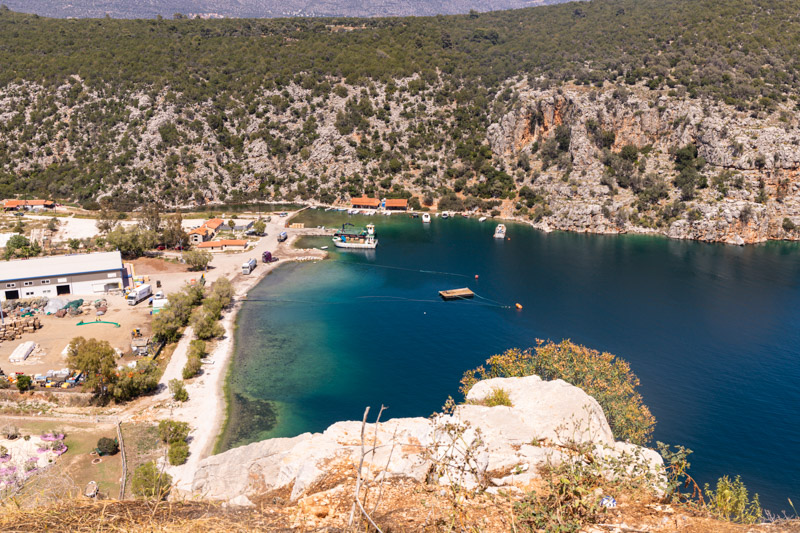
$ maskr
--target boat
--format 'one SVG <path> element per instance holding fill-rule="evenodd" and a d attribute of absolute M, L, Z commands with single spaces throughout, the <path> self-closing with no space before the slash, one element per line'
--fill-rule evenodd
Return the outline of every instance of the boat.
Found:
<path fill-rule="evenodd" d="M 422 215 L 422 219 L 423 223 L 430 223 L 431 221 L 431 217 L 429 213 L 423 213 Z"/>
<path fill-rule="evenodd" d="M 486 216 L 485 216 L 479 218 L 479 222 L 483 222 L 488 219 L 487 218 Z"/>
<path fill-rule="evenodd" d="M 443 213 L 442 211 L 441 217 L 442 219 L 446 219 L 450 217 L 450 216 L 449 212 L 445 211 Z"/>
<path fill-rule="evenodd" d="M 346 223 L 342 225 L 342 229 L 335 232 L 332 240 L 335 246 L 339 248 L 362 249 L 372 249 L 377 248 L 378 240 L 375 236 L 375 226 L 372 224 L 368 224 L 365 230 L 346 229 L 348 225 L 354 228 L 353 224 Z"/>
<path fill-rule="evenodd" d="M 506 226 L 503 224 L 498 224 L 495 230 L 494 234 L 494 238 L 499 239 L 504 239 L 506 234 Z"/>

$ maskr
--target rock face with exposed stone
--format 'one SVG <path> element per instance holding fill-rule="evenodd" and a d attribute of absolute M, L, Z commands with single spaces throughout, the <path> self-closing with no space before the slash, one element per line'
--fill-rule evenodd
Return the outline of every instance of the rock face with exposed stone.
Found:
<path fill-rule="evenodd" d="M 560 380 L 544 381 L 535 375 L 521 378 L 499 378 L 478 382 L 469 393 L 466 404 L 456 407 L 451 414 L 437 414 L 430 418 L 393 419 L 377 424 L 367 423 L 363 428 L 365 454 L 362 475 L 366 479 L 408 477 L 420 483 L 457 484 L 470 488 L 516 491 L 526 488 L 538 475 L 539 466 L 559 463 L 575 445 L 590 445 L 598 458 L 640 453 L 647 467 L 657 473 L 664 464 L 656 452 L 615 440 L 599 403 L 580 389 Z M 288 490 L 292 501 L 305 496 L 321 485 L 329 488 L 354 477 L 362 455 L 362 422 L 349 421 L 335 423 L 322 433 L 307 433 L 291 438 L 277 438 L 251 444 L 207 458 L 200 463 L 191 489 L 194 495 L 246 506 L 274 490 Z M 503 389 L 513 405 L 488 407 L 479 404 L 496 389 Z"/>
<path fill-rule="evenodd" d="M 514 170 L 519 186 L 532 188 L 539 198 L 535 206 L 505 204 L 504 214 L 528 220 L 541 229 L 597 233 L 659 233 L 672 238 L 741 244 L 760 242 L 772 239 L 798 240 L 800 223 L 800 124 L 793 113 L 786 109 L 772 113 L 740 111 L 723 103 L 660 93 L 640 87 L 629 89 L 610 86 L 601 89 L 569 86 L 552 89 L 536 89 L 519 82 L 514 107 L 487 128 L 487 139 L 496 160 Z M 702 161 L 695 190 L 687 195 L 678 185 L 674 151 L 693 145 Z M 559 160 L 544 164 L 542 150 L 560 125 L 569 129 L 569 149 Z M 626 145 L 639 151 L 629 168 L 629 179 L 620 179 L 619 170 L 608 164 L 609 156 L 619 155 Z M 662 179 L 667 194 L 648 205 L 641 182 L 648 179 Z M 597 142 L 600 131 L 609 134 L 610 145 Z M 519 170 L 521 157 L 529 161 L 529 170 Z"/>
<path fill-rule="evenodd" d="M 83 198 L 87 206 L 109 198 L 120 211 L 132 211 L 150 201 L 173 208 L 249 199 L 349 205 L 352 197 L 364 194 L 387 195 L 390 190 L 407 192 L 412 203 L 452 212 L 462 208 L 477 216 L 493 213 L 527 222 L 540 229 L 608 234 L 651 233 L 678 239 L 744 244 L 774 239 L 800 240 L 800 119 L 792 99 L 761 110 L 739 109 L 719 101 L 693 97 L 685 91 L 624 84 L 598 87 L 568 84 L 542 89 L 535 80 L 508 79 L 476 110 L 457 100 L 443 81 L 425 80 L 426 90 L 419 90 L 420 76 L 371 83 L 369 88 L 330 78 L 331 90 L 322 95 L 295 83 L 256 91 L 244 101 L 230 100 L 223 111 L 214 101 L 192 101 L 164 87 L 160 92 L 132 88 L 111 94 L 85 86 L 75 75 L 54 90 L 32 82 L 12 83 L 0 90 L 0 127 L 7 156 L 0 159 L 0 173 L 13 177 L 15 191 L 49 190 L 59 198 Z M 690 146 L 697 152 L 699 169 L 687 189 L 676 166 L 676 151 Z M 363 102 L 357 129 L 343 121 L 355 101 Z M 53 100 L 43 128 L 37 102 Z M 97 105 L 115 110 L 105 121 L 96 120 Z M 89 176 L 87 183 L 69 178 L 75 167 Z M 464 130 L 464 111 L 479 116 Z M 552 142 L 567 129 L 557 150 Z M 50 169 L 45 184 L 39 169 Z M 80 89 L 81 99 L 69 96 Z"/>

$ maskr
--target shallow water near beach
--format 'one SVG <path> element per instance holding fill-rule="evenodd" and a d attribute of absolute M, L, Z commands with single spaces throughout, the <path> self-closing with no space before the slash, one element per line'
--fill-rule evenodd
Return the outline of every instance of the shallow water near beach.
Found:
<path fill-rule="evenodd" d="M 338 420 L 359 420 L 368 405 L 374 415 L 383 403 L 389 417 L 428 416 L 451 396 L 460 401 L 458 390 L 460 375 L 509 347 L 531 347 L 537 339 L 567 339 L 626 358 L 641 381 L 640 391 L 657 420 L 655 439 L 692 448 L 691 472 L 700 483 L 713 483 L 719 476 L 740 474 L 751 492 L 759 492 L 764 506 L 774 511 L 790 509 L 786 498 L 800 499 L 800 397 L 800 245 L 778 242 L 746 247 L 705 244 L 645 236 L 600 236 L 540 232 L 523 225 L 509 225 L 507 241 L 492 239 L 495 223 L 466 219 L 434 220 L 429 226 L 405 216 L 365 217 L 333 212 L 306 211 L 298 220 L 309 226 L 375 222 L 381 245 L 373 252 L 337 251 L 328 238 L 304 238 L 302 246 L 330 246 L 331 258 L 324 262 L 282 265 L 250 292 L 237 320 L 236 349 L 229 376 L 230 418 L 220 444 L 225 449 L 264 439 L 320 431 Z M 471 287 L 479 297 L 469 302 L 442 302 L 436 294 L 441 289 Z"/>

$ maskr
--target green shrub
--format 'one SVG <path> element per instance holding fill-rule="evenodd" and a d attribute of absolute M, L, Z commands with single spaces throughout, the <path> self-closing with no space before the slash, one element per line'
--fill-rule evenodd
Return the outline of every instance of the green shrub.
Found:
<path fill-rule="evenodd" d="M 477 402 L 478 404 L 490 407 L 499 406 L 505 406 L 512 407 L 513 405 L 507 392 L 501 388 L 493 388 L 488 396 Z"/>
<path fill-rule="evenodd" d="M 584 390 L 588 394 L 596 399 L 603 409 L 615 438 L 638 444 L 648 443 L 656 421 L 636 390 L 640 380 L 631 372 L 629 364 L 609 353 L 602 353 L 565 340 L 560 343 L 538 341 L 536 348 L 524 350 L 512 349 L 488 359 L 485 365 L 464 373 L 461 390 L 465 396 L 475 382 L 496 377 L 517 377 L 535 374 L 545 380 L 561 379 Z"/>
<path fill-rule="evenodd" d="M 151 461 L 136 468 L 131 479 L 132 489 L 135 495 L 141 498 L 160 500 L 164 498 L 168 493 L 173 480 L 170 475 L 159 471 L 154 462 Z"/>
<path fill-rule="evenodd" d="M 201 362 L 200 357 L 190 356 L 187 361 L 187 362 L 182 371 L 182 376 L 184 380 L 193 378 L 200 372 L 201 366 Z"/>
<path fill-rule="evenodd" d="M 580 461 L 566 461 L 558 466 L 545 468 L 542 475 L 543 490 L 529 492 L 523 499 L 514 505 L 514 513 L 517 523 L 526 531 L 542 531 L 550 533 L 580 532 L 586 524 L 597 523 L 605 510 L 599 504 L 599 497 L 593 492 L 601 477 L 594 469 Z"/>
<path fill-rule="evenodd" d="M 213 311 L 204 307 L 197 310 L 192 316 L 191 324 L 198 339 L 205 340 L 220 336 L 224 334 L 224 329 L 218 321 L 218 316 Z"/>
<path fill-rule="evenodd" d="M 762 510 L 760 506 L 759 498 L 757 493 L 750 501 L 747 490 L 738 475 L 732 482 L 727 475 L 717 480 L 716 490 L 711 490 L 706 483 L 704 491 L 708 502 L 708 506 L 714 515 L 723 520 L 746 524 L 754 524 L 762 520 Z"/>
<path fill-rule="evenodd" d="M 177 441 L 170 444 L 168 452 L 168 460 L 171 465 L 176 466 L 186 463 L 189 455 L 189 450 L 188 443 L 184 441 Z"/>
<path fill-rule="evenodd" d="M 176 378 L 169 381 L 169 389 L 172 395 L 174 400 L 182 402 L 188 401 L 189 397 L 188 393 L 186 390 L 182 381 Z"/>
<path fill-rule="evenodd" d="M 792 220 L 787 217 L 783 219 L 782 226 L 785 232 L 791 232 L 795 230 L 796 229 L 796 225 Z"/>
<path fill-rule="evenodd" d="M 189 425 L 185 422 L 169 420 L 161 420 L 158 425 L 158 433 L 162 442 L 169 444 L 181 441 L 185 441 L 188 436 L 189 430 Z"/>
<path fill-rule="evenodd" d="M 182 253 L 182 259 L 190 268 L 190 270 L 199 271 L 205 270 L 213 258 L 212 254 L 210 252 L 203 250 L 190 250 Z"/>
<path fill-rule="evenodd" d="M 191 359 L 191 357 L 203 358 L 207 355 L 206 348 L 206 343 L 202 340 L 196 339 L 191 341 L 189 347 L 188 351 L 188 355 Z"/>
<path fill-rule="evenodd" d="M 19 391 L 22 392 L 29 390 L 32 386 L 32 378 L 27 375 L 22 375 L 17 378 L 16 385 Z"/>
<path fill-rule="evenodd" d="M 117 453 L 119 449 L 116 439 L 112 439 L 107 437 L 103 437 L 98 440 L 97 445 L 98 450 L 105 455 L 113 455 Z"/>

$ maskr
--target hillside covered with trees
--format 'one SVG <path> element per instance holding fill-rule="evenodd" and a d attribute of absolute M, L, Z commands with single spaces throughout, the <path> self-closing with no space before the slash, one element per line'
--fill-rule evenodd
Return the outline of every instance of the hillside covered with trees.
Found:
<path fill-rule="evenodd" d="M 98 2 L 94 0 L 5 0 L 6 6 L 16 11 L 54 17 L 97 18 L 108 16 L 115 18 L 141 18 L 172 17 L 175 13 L 194 18 L 246 17 L 259 18 L 265 17 L 298 16 L 308 17 L 331 16 L 371 17 L 380 16 L 424 16 L 465 13 L 471 10 L 488 11 L 529 7 L 537 5 L 558 3 L 565 0 L 380 0 L 238 0 L 234 2 L 226 0 L 149 0 L 145 2 L 138 0 L 116 0 L 112 2 Z"/>
<path fill-rule="evenodd" d="M 798 94 L 800 3 L 770 1 L 598 0 L 510 11 L 434 17 L 366 19 L 116 20 L 58 20 L 0 10 L 0 195 L 46 196 L 95 208 L 103 197 L 120 211 L 133 209 L 156 197 L 171 208 L 221 201 L 272 200 L 341 202 L 360 194 L 410 197 L 412 205 L 454 209 L 500 210 L 550 227 L 594 231 L 671 231 L 678 221 L 677 235 L 717 241 L 744 234 L 747 241 L 793 237 L 800 211 L 794 207 L 795 173 L 798 166 L 796 104 Z M 727 228 L 715 228 L 722 216 Z"/>

